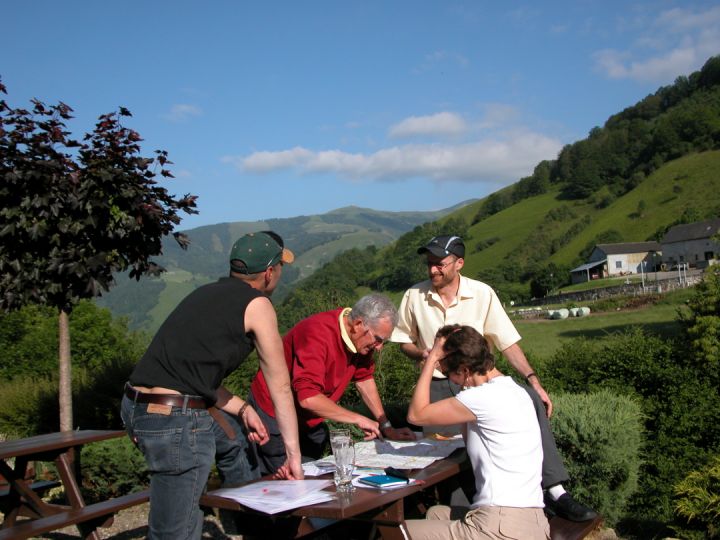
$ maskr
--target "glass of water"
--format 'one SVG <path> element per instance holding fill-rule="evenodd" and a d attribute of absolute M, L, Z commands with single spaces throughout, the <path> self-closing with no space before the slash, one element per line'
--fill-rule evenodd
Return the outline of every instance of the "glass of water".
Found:
<path fill-rule="evenodd" d="M 348 492 L 353 490 L 352 479 L 355 457 L 354 444 L 349 430 L 345 429 L 339 429 L 330 431 L 330 441 L 335 463 L 334 480 L 337 492 Z"/>

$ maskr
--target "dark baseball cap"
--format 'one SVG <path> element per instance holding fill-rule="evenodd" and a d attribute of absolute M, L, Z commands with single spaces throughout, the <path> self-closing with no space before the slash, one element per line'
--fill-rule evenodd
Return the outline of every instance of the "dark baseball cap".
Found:
<path fill-rule="evenodd" d="M 465 248 L 462 238 L 458 236 L 443 235 L 434 237 L 425 246 L 421 247 L 417 250 L 418 254 L 429 253 L 436 257 L 443 258 L 452 254 L 460 258 L 464 258 Z"/>
<path fill-rule="evenodd" d="M 294 262 L 294 254 L 284 246 L 282 238 L 277 234 L 271 231 L 262 231 L 246 234 L 237 240 L 232 247 L 229 258 L 232 270 L 239 273 L 252 274 L 262 272 L 269 267 L 281 262 L 288 264 Z M 234 264 L 233 261 L 239 261 L 244 263 L 244 267 Z"/>

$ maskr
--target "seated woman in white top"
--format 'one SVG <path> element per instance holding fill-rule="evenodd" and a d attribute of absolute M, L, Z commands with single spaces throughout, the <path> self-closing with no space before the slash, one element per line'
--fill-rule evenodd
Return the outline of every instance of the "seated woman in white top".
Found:
<path fill-rule="evenodd" d="M 470 326 L 451 325 L 438 330 L 434 345 L 422 369 L 408 412 L 408 421 L 418 426 L 463 423 L 463 435 L 475 478 L 476 492 L 470 509 L 435 506 L 429 509 L 425 520 L 407 520 L 408 531 L 412 540 L 429 539 L 502 539 L 549 540 L 549 525 L 543 511 L 543 496 L 541 486 L 542 448 L 538 422 L 529 394 L 495 367 L 495 359 L 484 337 Z M 453 397 L 430 404 L 429 391 L 433 371 L 436 367 L 452 381 L 462 386 L 463 390 Z"/>

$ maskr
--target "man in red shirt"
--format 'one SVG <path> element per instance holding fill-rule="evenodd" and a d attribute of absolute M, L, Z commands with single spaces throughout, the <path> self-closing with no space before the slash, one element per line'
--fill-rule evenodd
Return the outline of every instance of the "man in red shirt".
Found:
<path fill-rule="evenodd" d="M 386 417 L 374 378 L 374 351 L 382 349 L 397 322 L 397 309 L 387 297 L 376 293 L 362 297 L 352 308 L 341 308 L 313 315 L 297 323 L 283 338 L 285 357 L 291 376 L 292 389 L 298 408 L 301 451 L 303 456 L 315 459 L 320 458 L 327 439 L 325 419 L 357 425 L 364 433 L 366 440 L 385 437 L 397 440 L 415 440 L 414 434 L 407 428 L 395 429 Z M 285 450 L 263 373 L 258 372 L 251 385 L 250 401 L 267 427 L 271 440 L 256 449 L 262 474 L 275 473 L 285 460 Z M 344 408 L 337 403 L 350 382 L 354 382 L 362 399 L 376 420 Z"/>

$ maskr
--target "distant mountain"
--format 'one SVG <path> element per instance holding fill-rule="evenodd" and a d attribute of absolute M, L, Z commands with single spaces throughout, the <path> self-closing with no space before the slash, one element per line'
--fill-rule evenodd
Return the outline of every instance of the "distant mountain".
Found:
<path fill-rule="evenodd" d="M 350 206 L 319 215 L 271 219 L 262 221 L 222 223 L 183 231 L 192 240 L 188 250 L 182 250 L 171 237 L 163 242 L 163 256 L 153 259 L 167 270 L 160 278 L 143 278 L 138 282 L 123 275 L 116 276 L 117 284 L 96 302 L 100 305 L 108 308 L 117 316 L 127 316 L 133 328 L 154 331 L 182 298 L 196 287 L 228 273 L 227 255 L 233 242 L 242 234 L 262 230 L 273 230 L 282 236 L 287 247 L 293 251 L 296 257 L 295 263 L 285 267 L 281 285 L 272 298 L 278 303 L 299 279 L 307 277 L 344 250 L 373 246 L 382 247 L 394 241 L 404 233 L 423 223 L 434 221 L 475 201 L 471 199 L 442 210 L 426 212 L 389 212 Z"/>

